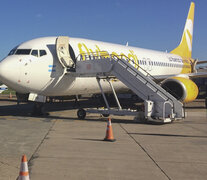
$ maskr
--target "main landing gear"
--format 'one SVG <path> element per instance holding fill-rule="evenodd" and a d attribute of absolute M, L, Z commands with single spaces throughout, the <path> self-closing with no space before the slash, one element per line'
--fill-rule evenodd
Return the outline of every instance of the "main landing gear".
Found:
<path fill-rule="evenodd" d="M 44 110 L 44 103 L 36 102 L 35 101 L 33 108 L 32 115 L 35 116 L 40 116 L 47 115 Z"/>

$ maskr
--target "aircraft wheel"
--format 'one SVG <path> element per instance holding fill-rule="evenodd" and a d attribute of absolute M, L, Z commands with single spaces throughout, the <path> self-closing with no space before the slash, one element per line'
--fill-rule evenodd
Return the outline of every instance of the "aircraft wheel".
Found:
<path fill-rule="evenodd" d="M 138 100 L 138 96 L 136 95 L 132 95 L 131 98 L 133 101 L 137 101 Z"/>
<path fill-rule="evenodd" d="M 79 119 L 85 119 L 86 115 L 86 111 L 84 109 L 80 109 L 77 111 L 77 115 Z"/>
<path fill-rule="evenodd" d="M 109 117 L 109 114 L 101 114 L 105 117 Z"/>
<path fill-rule="evenodd" d="M 40 103 L 36 102 L 34 104 L 32 115 L 37 116 L 41 116 L 45 115 L 44 110 L 44 103 Z"/>

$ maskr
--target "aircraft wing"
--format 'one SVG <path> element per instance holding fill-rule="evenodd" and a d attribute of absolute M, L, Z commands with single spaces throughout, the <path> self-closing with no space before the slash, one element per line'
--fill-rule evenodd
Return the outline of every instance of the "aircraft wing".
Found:
<path fill-rule="evenodd" d="M 199 61 L 195 64 L 207 64 L 207 61 Z"/>
<path fill-rule="evenodd" d="M 201 78 L 207 77 L 207 71 L 205 72 L 201 72 L 193 73 L 185 74 L 188 75 L 191 79 L 196 78 L 203 77 Z"/>

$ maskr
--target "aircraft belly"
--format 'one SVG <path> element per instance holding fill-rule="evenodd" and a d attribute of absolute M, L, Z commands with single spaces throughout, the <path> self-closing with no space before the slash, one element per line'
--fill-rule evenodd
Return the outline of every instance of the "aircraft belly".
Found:
<path fill-rule="evenodd" d="M 76 80 L 73 86 L 73 87 L 68 90 L 68 95 L 77 94 L 94 94 L 101 93 L 101 91 L 99 87 L 98 83 L 95 77 L 93 78 L 76 78 Z M 114 87 L 116 91 L 125 91 L 129 89 L 120 81 L 115 81 L 113 82 L 112 82 Z M 103 79 L 100 82 L 102 87 L 105 93 L 106 92 L 112 92 L 111 88 L 107 80 Z"/>

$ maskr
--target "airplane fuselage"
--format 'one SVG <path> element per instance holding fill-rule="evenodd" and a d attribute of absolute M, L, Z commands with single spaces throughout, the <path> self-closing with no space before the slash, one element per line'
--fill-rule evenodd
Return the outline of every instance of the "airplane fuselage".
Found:
<path fill-rule="evenodd" d="M 64 69 L 58 59 L 56 51 L 56 41 L 57 37 L 47 37 L 36 39 L 23 43 L 11 51 L 8 57 L 5 58 L 0 64 L 0 71 L 1 81 L 13 89 L 20 93 L 34 93 L 49 96 L 58 96 L 79 94 L 100 93 L 100 90 L 95 77 L 86 78 L 74 77 L 69 72 L 66 76 Z M 150 73 L 151 75 L 159 77 L 163 75 L 174 75 L 187 73 L 191 73 L 192 68 L 190 59 L 184 59 L 180 56 L 168 53 L 145 49 L 102 42 L 77 38 L 70 38 L 69 44 L 70 46 L 70 54 L 72 58 L 75 61 L 79 54 L 85 54 L 93 55 L 93 52 L 98 53 L 102 51 L 106 51 L 110 54 L 117 55 L 124 55 L 133 60 L 141 67 Z M 129 89 L 121 82 L 119 81 L 114 81 L 114 86 L 117 91 L 124 91 Z M 105 91 L 111 91 L 109 84 L 104 79 L 101 83 Z"/>

